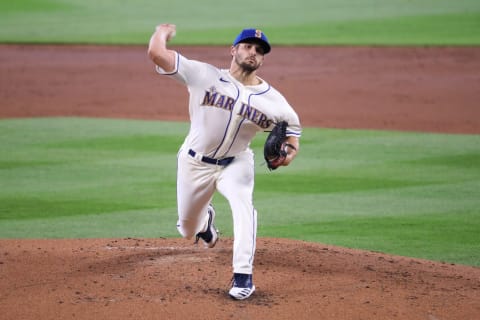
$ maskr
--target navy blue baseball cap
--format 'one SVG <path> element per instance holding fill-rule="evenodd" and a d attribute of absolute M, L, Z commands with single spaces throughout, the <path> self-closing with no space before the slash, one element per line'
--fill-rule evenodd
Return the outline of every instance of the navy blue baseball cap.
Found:
<path fill-rule="evenodd" d="M 250 28 L 248 29 L 244 29 L 235 39 L 233 43 L 234 46 L 240 43 L 247 43 L 251 42 L 258 43 L 263 49 L 265 54 L 269 53 L 271 51 L 271 47 L 266 36 L 261 30 L 257 29 Z"/>

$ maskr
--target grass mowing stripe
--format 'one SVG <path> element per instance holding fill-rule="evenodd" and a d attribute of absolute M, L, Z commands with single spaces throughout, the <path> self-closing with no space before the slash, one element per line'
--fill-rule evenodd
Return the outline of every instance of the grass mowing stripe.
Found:
<path fill-rule="evenodd" d="M 477 232 L 480 228 L 480 222 L 477 212 L 456 212 L 440 215 L 436 212 L 412 214 L 408 216 L 370 217 L 332 219 L 316 223 L 300 224 L 292 226 L 285 225 L 260 227 L 260 232 L 266 236 L 273 236 L 284 233 L 287 237 L 348 247 L 369 249 L 374 248 L 378 251 L 389 252 L 394 252 L 399 255 L 449 261 L 480 266 L 480 237 Z M 458 257 L 452 259 L 453 255 Z"/>
<path fill-rule="evenodd" d="M 348 177 L 321 175 L 323 174 L 312 175 L 308 173 L 301 174 L 277 175 L 264 176 L 256 182 L 258 190 L 269 190 L 278 193 L 302 193 L 300 194 L 311 193 L 346 192 L 366 190 L 383 190 L 391 188 L 393 189 L 421 185 L 425 185 L 432 184 L 427 181 L 419 181 L 392 179 L 381 177 Z"/>
<path fill-rule="evenodd" d="M 122 2 L 121 6 L 114 0 L 95 1 L 91 0 L 19 0 L 0 2 L 0 42 L 57 43 L 146 44 L 157 24 L 163 22 L 174 22 L 179 28 L 174 44 L 208 44 L 229 45 L 242 27 L 257 27 L 263 29 L 269 36 L 273 44 L 293 45 L 298 44 L 317 45 L 321 44 L 402 45 L 408 44 L 431 45 L 471 45 L 480 44 L 480 3 L 476 0 L 451 1 L 447 0 L 418 0 L 414 1 L 394 0 L 298 0 L 294 2 L 267 0 L 261 2 L 250 0 L 240 2 L 208 0 L 204 1 L 182 0 L 169 2 L 142 0 Z M 195 14 L 185 14 L 186 7 Z"/>
<path fill-rule="evenodd" d="M 365 19 L 355 19 L 344 21 L 320 21 L 316 23 L 300 25 L 295 28 L 283 27 L 273 28 L 269 34 L 272 39 L 277 39 L 285 38 L 289 39 L 287 45 L 391 45 L 395 46 L 414 45 L 472 45 L 479 44 L 480 18 L 480 11 L 460 14 L 427 15 L 395 17 L 376 17 Z"/>
<path fill-rule="evenodd" d="M 288 237 L 426 258 L 478 265 L 480 206 L 480 135 L 459 135 L 305 128 L 302 140 L 302 152 L 293 165 L 270 173 L 263 163 L 262 148 L 265 135 L 261 135 L 251 144 L 256 153 L 256 190 L 254 198 L 259 214 L 259 236 Z M 153 121 L 68 118 L 42 119 L 0 120 L 0 145 L 3 151 L 0 157 L 0 237 L 140 237 L 178 236 L 174 227 L 176 219 L 176 152 L 188 129 L 188 124 Z M 215 195 L 215 204 L 218 212 L 217 225 L 225 236 L 233 235 L 229 205 L 221 196 Z"/>
<path fill-rule="evenodd" d="M 153 209 L 138 209 L 130 211 L 113 211 L 108 213 L 70 216 L 58 216 L 47 219 L 17 220 L 8 220 L 0 221 L 2 228 L 1 233 L 3 238 L 19 238 L 19 232 L 29 236 L 27 238 L 85 238 L 85 234 L 92 238 L 142 237 L 147 235 L 152 238 L 161 237 L 174 237 L 179 236 L 176 227 L 176 212 L 170 208 L 157 208 Z"/>

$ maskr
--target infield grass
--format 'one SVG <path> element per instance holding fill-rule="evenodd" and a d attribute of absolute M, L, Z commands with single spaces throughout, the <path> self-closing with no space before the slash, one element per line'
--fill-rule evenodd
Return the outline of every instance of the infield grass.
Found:
<path fill-rule="evenodd" d="M 320 129 L 306 128 L 303 135 L 301 154 L 291 166 L 270 173 L 262 162 L 261 148 L 265 135 L 259 135 L 252 145 L 257 153 L 255 204 L 259 212 L 259 236 L 293 238 L 422 258 L 480 266 L 480 136 L 355 130 Z M 113 120 L 74 118 L 0 119 L 0 238 L 165 237 L 177 237 L 175 196 L 176 152 L 188 130 L 188 124 L 153 121 Z M 217 225 L 225 236 L 233 236 L 230 211 L 225 200 L 217 194 L 215 204 L 218 212 Z"/>
<path fill-rule="evenodd" d="M 226 45 L 231 43 L 235 35 L 244 27 L 256 27 L 264 30 L 274 45 L 441 45 L 480 45 L 480 0 L 448 0 L 318 0 L 277 1 L 273 0 L 216 1 L 210 0 L 201 1 L 187 0 L 168 1 L 164 0 L 156 1 L 145 0 L 129 1 L 107 0 L 0 0 L 0 43 L 84 43 L 107 44 L 146 44 L 158 23 L 166 22 L 178 24 L 177 37 L 172 44 L 191 44 Z"/>

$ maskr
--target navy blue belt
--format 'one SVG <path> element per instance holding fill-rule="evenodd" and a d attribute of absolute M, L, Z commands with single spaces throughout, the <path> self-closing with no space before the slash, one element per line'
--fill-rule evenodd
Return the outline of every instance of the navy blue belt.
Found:
<path fill-rule="evenodd" d="M 206 163 L 222 166 L 226 166 L 230 164 L 234 159 L 234 157 L 228 157 L 220 159 L 216 159 L 204 156 L 202 156 L 201 161 L 205 162 Z M 196 152 L 193 150 L 191 148 L 188 152 L 188 153 L 190 156 L 194 157 L 196 156 Z"/>

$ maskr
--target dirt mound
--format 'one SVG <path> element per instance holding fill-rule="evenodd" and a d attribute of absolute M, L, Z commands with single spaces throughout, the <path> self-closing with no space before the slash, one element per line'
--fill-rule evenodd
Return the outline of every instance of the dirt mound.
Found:
<path fill-rule="evenodd" d="M 231 300 L 227 293 L 231 276 L 232 239 L 221 239 L 217 247 L 210 249 L 192 245 L 190 241 L 174 239 L 83 239 L 79 240 L 0 240 L 0 274 L 1 280 L 0 313 L 3 319 L 197 319 L 201 314 L 202 319 L 467 319 L 473 319 L 480 314 L 480 269 L 469 267 L 387 255 L 379 253 L 348 249 L 283 239 L 259 239 L 254 278 L 257 290 L 249 301 L 240 302 Z"/>

